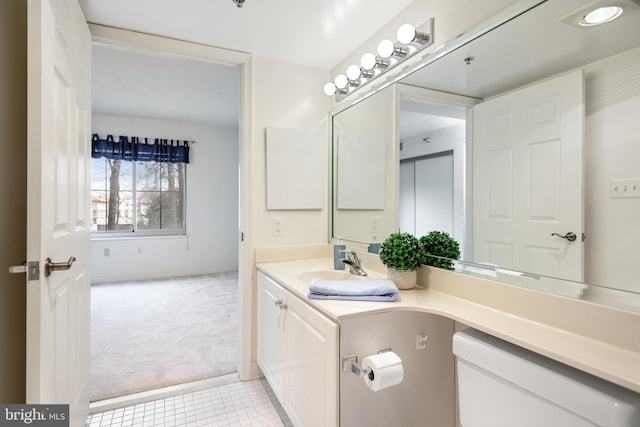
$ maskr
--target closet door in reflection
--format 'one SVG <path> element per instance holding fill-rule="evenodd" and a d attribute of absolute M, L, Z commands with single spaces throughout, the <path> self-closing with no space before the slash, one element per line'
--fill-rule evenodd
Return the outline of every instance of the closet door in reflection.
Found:
<path fill-rule="evenodd" d="M 411 233 L 418 237 L 422 236 L 433 230 L 444 231 L 453 236 L 454 220 L 454 182 L 453 151 L 449 151 L 423 157 L 408 159 L 401 162 L 400 169 L 400 231 Z"/>

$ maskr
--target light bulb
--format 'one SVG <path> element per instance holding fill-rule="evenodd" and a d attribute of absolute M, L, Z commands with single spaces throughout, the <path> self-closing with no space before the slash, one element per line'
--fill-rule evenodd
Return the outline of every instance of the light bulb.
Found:
<path fill-rule="evenodd" d="M 596 9 L 592 11 L 587 14 L 580 20 L 579 24 L 585 26 L 597 25 L 605 23 L 617 18 L 622 14 L 623 10 L 620 6 L 604 6 Z"/>
<path fill-rule="evenodd" d="M 379 55 L 384 58 L 389 58 L 393 55 L 395 48 L 394 44 L 391 40 L 385 39 L 387 40 L 383 40 L 379 43 L 377 51 Z"/>
<path fill-rule="evenodd" d="M 362 56 L 361 61 L 361 65 L 364 69 L 368 70 L 372 70 L 375 67 L 376 63 L 376 58 L 374 54 L 370 53 L 367 53 Z"/>
<path fill-rule="evenodd" d="M 340 74 L 336 76 L 334 81 L 335 85 L 338 89 L 344 89 L 348 86 L 348 81 L 347 77 L 343 74 Z"/>
<path fill-rule="evenodd" d="M 348 79 L 354 81 L 359 79 L 361 75 L 361 71 L 359 66 L 357 65 L 353 65 L 349 66 L 346 72 Z"/>
<path fill-rule="evenodd" d="M 398 29 L 397 34 L 397 38 L 400 43 L 404 44 L 408 44 L 414 41 L 416 35 L 416 31 L 414 26 L 410 24 L 404 24 Z"/>
<path fill-rule="evenodd" d="M 334 95 L 336 91 L 336 87 L 333 82 L 329 82 L 325 84 L 323 89 L 324 93 L 328 96 Z"/>

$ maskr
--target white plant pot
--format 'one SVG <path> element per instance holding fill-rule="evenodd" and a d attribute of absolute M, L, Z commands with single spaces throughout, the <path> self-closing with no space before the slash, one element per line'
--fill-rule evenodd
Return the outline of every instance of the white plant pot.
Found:
<path fill-rule="evenodd" d="M 417 270 L 409 271 L 405 271 L 390 269 L 389 267 L 387 275 L 389 279 L 396 285 L 398 289 L 402 290 L 406 290 L 414 288 L 416 284 L 417 280 Z"/>

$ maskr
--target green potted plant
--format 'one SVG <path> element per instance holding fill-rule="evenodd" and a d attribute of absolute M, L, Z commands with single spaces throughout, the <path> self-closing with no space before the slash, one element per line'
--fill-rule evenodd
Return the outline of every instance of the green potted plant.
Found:
<path fill-rule="evenodd" d="M 439 231 L 432 231 L 419 239 L 424 253 L 424 264 L 430 266 L 449 270 L 453 270 L 453 262 L 450 260 L 457 260 L 460 256 L 460 251 L 458 242 L 447 233 Z"/>
<path fill-rule="evenodd" d="M 416 271 L 424 262 L 424 255 L 422 246 L 418 238 L 408 233 L 394 233 L 382 242 L 379 253 L 381 261 L 388 269 L 388 276 L 396 285 L 400 289 L 410 289 L 415 286 L 417 275 Z"/>

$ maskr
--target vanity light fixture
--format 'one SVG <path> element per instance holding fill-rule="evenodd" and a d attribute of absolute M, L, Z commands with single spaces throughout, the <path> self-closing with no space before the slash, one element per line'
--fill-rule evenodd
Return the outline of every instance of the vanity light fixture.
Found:
<path fill-rule="evenodd" d="M 623 8 L 619 6 L 603 6 L 596 9 L 592 10 L 583 16 L 579 21 L 579 25 L 584 26 L 590 26 L 603 24 L 611 21 L 619 17 L 623 12 Z"/>
<path fill-rule="evenodd" d="M 236 5 L 238 8 L 242 8 L 245 1 L 246 0 L 232 0 Z"/>
<path fill-rule="evenodd" d="M 390 40 L 383 40 L 378 45 L 377 54 L 367 53 L 362 56 L 360 66 L 356 65 L 349 66 L 345 74 L 339 74 L 334 81 L 325 84 L 323 90 L 326 95 L 330 96 L 335 95 L 338 100 L 375 79 L 398 64 L 406 60 L 424 48 L 433 44 L 433 26 L 434 18 L 430 18 L 427 22 L 417 28 L 410 24 L 404 24 L 397 31 L 397 42 Z"/>

